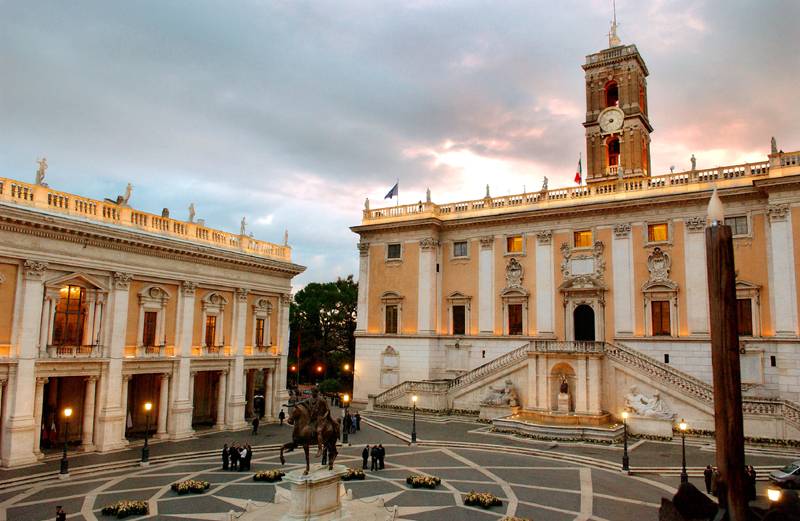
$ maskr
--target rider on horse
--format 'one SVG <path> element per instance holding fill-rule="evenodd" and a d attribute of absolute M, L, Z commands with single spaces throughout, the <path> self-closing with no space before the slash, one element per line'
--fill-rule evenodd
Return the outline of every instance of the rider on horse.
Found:
<path fill-rule="evenodd" d="M 310 400 L 309 406 L 311 413 L 311 418 L 314 423 L 313 429 L 315 430 L 317 436 L 318 446 L 316 457 L 320 457 L 324 443 L 323 436 L 323 430 L 325 421 L 331 417 L 329 407 L 324 397 L 320 396 L 319 389 L 315 387 L 312 391 L 312 396 Z"/>

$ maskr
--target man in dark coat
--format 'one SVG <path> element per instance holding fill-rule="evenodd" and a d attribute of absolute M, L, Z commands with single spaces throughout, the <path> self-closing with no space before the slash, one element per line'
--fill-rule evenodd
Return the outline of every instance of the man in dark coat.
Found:
<path fill-rule="evenodd" d="M 361 417 L 359 412 L 357 410 L 354 417 L 355 419 L 355 425 L 356 431 L 360 431 L 360 427 Z"/>
<path fill-rule="evenodd" d="M 378 456 L 379 452 L 377 446 L 373 446 L 370 451 L 371 461 L 371 466 L 370 470 L 373 471 L 377 471 L 378 469 Z"/>
<path fill-rule="evenodd" d="M 278 416 L 280 423 L 280 425 L 283 425 L 285 418 L 285 413 L 282 408 Z"/>
<path fill-rule="evenodd" d="M 379 444 L 378 447 L 379 463 L 379 467 L 381 470 L 385 468 L 384 462 L 385 454 L 385 448 L 381 445 L 383 444 Z"/>
<path fill-rule="evenodd" d="M 362 457 L 363 463 L 362 467 L 365 471 L 367 469 L 368 461 L 370 453 L 370 450 L 369 445 L 366 445 L 362 452 Z"/>
<path fill-rule="evenodd" d="M 56 521 L 66 521 L 67 519 L 67 515 L 65 511 L 63 510 L 62 506 L 58 505 L 57 508 L 56 517 Z"/>
<path fill-rule="evenodd" d="M 707 465 L 703 473 L 706 490 L 707 494 L 711 494 L 711 491 L 713 472 L 711 465 Z"/>
<path fill-rule="evenodd" d="M 229 466 L 230 455 L 229 448 L 227 444 L 225 444 L 222 451 L 222 470 L 228 470 Z"/>
<path fill-rule="evenodd" d="M 234 443 L 229 450 L 230 456 L 230 469 L 234 471 L 238 470 L 239 464 L 240 454 L 238 446 L 237 447 Z"/>
<path fill-rule="evenodd" d="M 258 429 L 260 421 L 259 420 L 258 416 L 257 416 L 253 419 L 252 424 L 252 435 L 257 435 L 258 433 Z"/>

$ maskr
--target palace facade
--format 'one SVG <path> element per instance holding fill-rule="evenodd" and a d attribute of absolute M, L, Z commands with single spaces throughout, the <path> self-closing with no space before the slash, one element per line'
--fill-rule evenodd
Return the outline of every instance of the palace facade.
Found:
<path fill-rule="evenodd" d="M 773 147 L 761 162 L 651 175 L 647 67 L 636 46 L 616 43 L 585 58 L 587 185 L 506 196 L 480 199 L 448 203 L 425 202 L 364 211 L 362 223 L 351 229 L 361 237 L 354 401 L 366 403 L 371 394 L 376 405 L 410 405 L 407 392 L 422 393 L 428 408 L 478 410 L 479 391 L 508 377 L 515 382 L 526 410 L 554 411 L 559 378 L 569 379 L 573 412 L 620 414 L 631 383 L 666 396 L 674 409 L 713 430 L 713 407 L 709 409 L 711 370 L 705 239 L 707 204 L 715 188 L 725 207 L 725 223 L 733 227 L 744 394 L 764 405 L 753 405 L 747 412 L 769 414 L 775 422 L 792 415 L 800 426 L 800 342 L 798 326 L 800 258 L 800 152 L 784 153 Z M 760 433 L 772 437 L 796 436 L 775 423 Z M 601 361 L 612 356 L 613 367 Z M 525 358 L 527 366 L 513 365 Z"/>
<path fill-rule="evenodd" d="M 291 247 L 258 241 L 244 234 L 232 234 L 205 227 L 203 221 L 183 221 L 133 210 L 124 199 L 100 201 L 50 189 L 45 185 L 0 178 L 0 307 L 0 379 L 2 383 L 0 453 L 3 467 L 35 463 L 47 449 L 60 446 L 65 439 L 87 451 L 109 451 L 127 446 L 129 437 L 141 437 L 148 421 L 156 437 L 177 440 L 193 436 L 196 428 L 236 429 L 245 427 L 247 418 L 259 413 L 273 420 L 285 395 L 290 292 L 292 278 L 305 269 L 291 261 Z M 63 414 L 66 408 L 73 410 L 70 419 Z M 150 415 L 143 406 L 152 403 Z"/>

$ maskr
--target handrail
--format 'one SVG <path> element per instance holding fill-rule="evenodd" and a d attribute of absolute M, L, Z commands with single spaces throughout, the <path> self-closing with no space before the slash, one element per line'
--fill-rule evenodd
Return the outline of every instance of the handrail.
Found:
<path fill-rule="evenodd" d="M 489 374 L 505 368 L 527 358 L 530 347 L 530 344 L 526 344 L 490 361 L 449 381 L 449 389 L 453 390 L 464 387 L 477 380 Z"/>

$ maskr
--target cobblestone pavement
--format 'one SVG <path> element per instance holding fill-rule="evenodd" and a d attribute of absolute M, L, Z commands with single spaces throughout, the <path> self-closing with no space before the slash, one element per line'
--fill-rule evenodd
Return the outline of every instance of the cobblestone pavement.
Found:
<path fill-rule="evenodd" d="M 453 441 L 453 445 L 411 446 L 380 429 L 408 432 L 407 418 L 376 415 L 371 419 L 381 425 L 363 425 L 362 430 L 349 438 L 353 446 L 344 447 L 337 463 L 360 468 L 363 444 L 383 443 L 387 449 L 386 470 L 367 473 L 367 480 L 346 483 L 358 501 L 372 502 L 382 497 L 387 508 L 398 506 L 398 519 L 420 521 L 449 520 L 495 520 L 509 513 L 537 520 L 609 520 L 617 521 L 654 519 L 662 497 L 670 497 L 678 483 L 678 475 L 624 475 L 609 463 L 619 461 L 621 448 L 564 443 L 552 448 L 548 443 L 489 433 L 484 425 L 469 421 L 444 421 L 440 418 L 418 418 L 417 429 L 421 440 Z M 224 520 L 232 510 L 235 515 L 244 511 L 248 502 L 263 508 L 267 520 L 276 485 L 253 482 L 252 472 L 280 467 L 277 453 L 267 447 L 288 440 L 291 428 L 265 424 L 257 437 L 247 431 L 216 433 L 181 442 L 155 443 L 150 453 L 153 458 L 172 456 L 149 467 L 127 466 L 139 459 L 139 447 L 111 454 L 71 456 L 72 479 L 63 481 L 54 478 L 59 463 L 57 457 L 29 468 L 4 471 L 0 477 L 0 520 L 52 520 L 56 505 L 63 505 L 72 520 L 102 520 L 101 507 L 122 499 L 148 500 L 151 512 L 147 519 Z M 676 466 L 680 461 L 679 443 L 639 442 L 632 444 L 631 465 Z M 262 448 L 256 450 L 251 472 L 220 471 L 219 456 L 202 452 L 219 450 L 222 444 L 233 440 Z M 503 500 L 502 506 L 485 510 L 463 506 L 463 494 L 471 490 L 491 492 Z M 209 480 L 212 488 L 202 495 L 179 496 L 169 489 L 172 483 L 187 479 Z M 404 478 L 413 472 L 439 476 L 443 483 L 435 490 L 410 489 Z M 750 454 L 750 461 L 759 465 L 777 465 L 798 457 L 792 454 Z M 698 465 L 714 460 L 707 440 L 691 447 L 691 464 Z M 51 473 L 32 483 L 13 487 L 8 480 L 47 471 Z M 288 456 L 286 470 L 300 468 L 302 452 Z M 512 452 L 524 448 L 536 448 L 536 455 Z M 473 448 L 456 442 L 480 443 Z M 702 489 L 702 479 L 691 478 Z M 80 468 L 101 470 L 81 473 Z"/>

